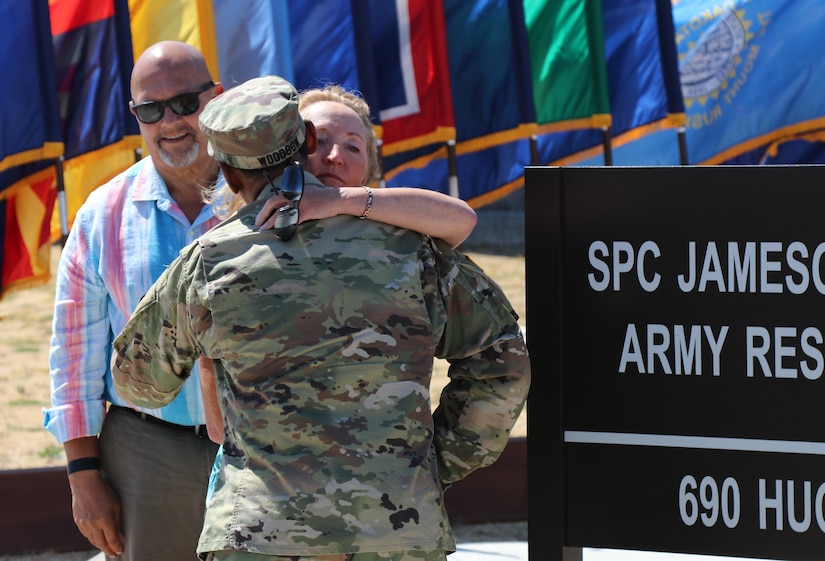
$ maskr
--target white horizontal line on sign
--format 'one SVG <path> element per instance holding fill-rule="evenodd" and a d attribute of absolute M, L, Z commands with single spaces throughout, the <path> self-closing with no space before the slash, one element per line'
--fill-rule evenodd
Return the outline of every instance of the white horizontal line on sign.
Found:
<path fill-rule="evenodd" d="M 736 438 L 669 435 L 626 433 L 575 431 L 564 431 L 564 443 L 601 444 L 643 446 L 744 451 L 787 453 L 815 455 L 825 455 L 825 443 L 819 442 L 771 440 Z"/>

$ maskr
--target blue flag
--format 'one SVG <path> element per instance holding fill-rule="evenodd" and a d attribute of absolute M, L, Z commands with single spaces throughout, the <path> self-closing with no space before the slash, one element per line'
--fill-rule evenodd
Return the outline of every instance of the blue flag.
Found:
<path fill-rule="evenodd" d="M 767 163 L 771 160 L 769 152 L 779 143 L 803 137 L 822 140 L 821 130 L 825 127 L 825 63 L 818 45 L 825 30 L 825 4 L 817 0 L 737 0 L 722 5 L 706 0 L 675 3 L 673 10 L 682 91 L 687 115 L 686 136 L 689 164 L 736 163 L 738 157 L 754 152 L 746 161 Z M 619 165 L 675 165 L 679 163 L 673 131 L 663 131 L 615 150 L 615 163 Z M 808 151 L 787 151 L 802 156 Z"/>
<path fill-rule="evenodd" d="M 15 166 L 40 160 L 60 157 L 63 151 L 54 68 L 54 58 L 51 46 L 48 4 L 46 0 L 32 0 L 25 2 L 4 2 L 0 7 L 0 61 L 7 83 L 0 91 L 0 114 L 2 118 L 0 129 L 0 172 Z M 0 191 L 9 186 L 0 184 Z"/>
<path fill-rule="evenodd" d="M 218 55 L 220 78 L 225 90 L 255 77 L 274 74 L 281 76 L 294 83 L 295 78 L 293 68 L 288 0 L 213 0 L 213 8 Z"/>

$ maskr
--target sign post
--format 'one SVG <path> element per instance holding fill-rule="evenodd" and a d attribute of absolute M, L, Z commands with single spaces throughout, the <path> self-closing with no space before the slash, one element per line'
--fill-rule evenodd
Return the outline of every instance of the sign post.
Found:
<path fill-rule="evenodd" d="M 825 219 L 825 168 L 816 166 L 782 167 L 564 168 L 527 168 L 525 176 L 527 321 L 534 376 L 528 420 L 528 518 L 531 559 L 561 559 L 563 548 L 593 547 L 797 560 L 820 559 L 825 548 Z"/>

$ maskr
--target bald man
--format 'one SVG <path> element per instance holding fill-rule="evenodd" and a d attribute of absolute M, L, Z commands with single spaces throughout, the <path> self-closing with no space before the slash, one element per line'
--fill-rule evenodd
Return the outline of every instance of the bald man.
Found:
<path fill-rule="evenodd" d="M 183 247 L 219 222 L 202 191 L 224 184 L 217 161 L 207 152 L 207 141 L 197 123 L 205 104 L 224 90 L 221 84 L 214 82 L 201 52 L 183 42 L 163 41 L 148 48 L 136 62 L 132 73 L 130 110 L 137 120 L 149 155 L 93 192 L 78 212 L 58 265 L 50 358 L 51 408 L 46 409 L 44 425 L 65 448 L 75 524 L 88 540 L 108 556 L 118 556 L 125 561 L 174 561 L 193 559 L 202 525 L 209 474 L 218 447 L 207 438 L 198 375 L 191 378 L 171 405 L 158 409 L 137 409 L 119 397 L 114 389 L 109 364 L 112 337 L 124 326 L 142 296 Z"/>

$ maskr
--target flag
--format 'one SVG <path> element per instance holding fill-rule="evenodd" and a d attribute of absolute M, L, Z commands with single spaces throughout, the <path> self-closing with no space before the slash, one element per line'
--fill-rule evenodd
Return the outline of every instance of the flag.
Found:
<path fill-rule="evenodd" d="M 0 91 L 0 109 L 2 117 L 0 132 L 0 172 L 16 166 L 40 160 L 57 158 L 64 153 L 60 133 L 54 77 L 54 64 L 49 27 L 48 3 L 44 0 L 32 0 L 28 2 L 7 2 L 0 5 L 0 21 L 3 29 L 0 35 L 0 61 L 8 83 Z M 0 193 L 10 186 L 0 185 Z"/>
<path fill-rule="evenodd" d="M 376 94 L 364 89 L 363 71 L 373 72 L 371 64 L 362 70 L 361 65 L 367 63 L 364 56 L 371 56 L 371 43 L 368 13 L 369 5 L 366 1 L 316 0 L 290 0 L 289 8 L 290 45 L 294 75 L 294 84 L 298 90 L 322 87 L 327 84 L 337 84 L 347 89 L 361 92 L 369 102 Z"/>
<path fill-rule="evenodd" d="M 288 0 L 213 0 L 215 35 L 220 73 L 219 77 L 226 90 L 252 78 L 267 75 L 278 75 L 294 83 L 295 79 L 293 68 L 288 4 Z"/>
<path fill-rule="evenodd" d="M 825 28 L 825 4 L 816 0 L 737 0 L 730 9 L 713 12 L 715 17 L 708 17 L 707 10 L 710 5 L 708 1 L 676 4 L 673 9 L 681 67 L 682 86 L 688 112 L 688 151 L 697 163 L 718 163 L 779 138 L 796 136 L 825 127 L 825 101 L 821 94 L 825 85 L 825 64 L 817 49 L 810 47 L 817 44 Z M 701 16 L 702 26 L 689 25 Z M 722 52 L 712 52 L 721 46 Z"/>
<path fill-rule="evenodd" d="M 587 128 L 599 128 L 609 126 L 611 121 L 606 69 L 601 4 L 601 0 L 563 0 L 552 2 L 544 0 L 524 0 L 525 18 L 531 58 L 532 78 L 537 117 L 541 132 Z"/>
<path fill-rule="evenodd" d="M 523 166 L 531 164 L 602 165 L 608 160 L 619 165 L 725 164 L 818 161 L 825 132 L 824 72 L 815 48 L 825 27 L 824 4 L 815 0 L 733 0 L 721 3 L 704 0 L 473 0 L 50 0 L 65 138 L 38 142 L 38 127 L 4 123 L 0 172 L 10 171 L 0 188 L 0 197 L 10 198 L 9 186 L 47 166 L 18 168 L 62 153 L 65 139 L 66 212 L 52 214 L 51 236 L 57 238 L 59 218 L 70 220 L 88 192 L 134 161 L 133 149 L 142 145 L 132 116 L 103 116 L 101 107 L 126 107 L 131 61 L 149 45 L 163 39 L 182 40 L 203 51 L 212 72 L 229 87 L 254 75 L 280 73 L 302 90 L 332 82 L 363 93 L 373 112 L 388 184 L 422 186 L 457 195 L 479 207 L 521 187 Z M 3 8 L 9 27 L 7 57 L 25 42 L 27 3 L 13 2 Z M 14 107 L 11 97 L 33 89 L 16 88 L 0 95 L 5 107 Z M 120 55 L 131 30 L 131 56 Z M 124 85 L 112 81 L 118 72 Z M 23 123 L 25 110 L 14 116 Z"/>
<path fill-rule="evenodd" d="M 50 245 L 49 218 L 54 207 L 56 195 L 54 169 L 50 167 L 28 176 L 10 187 L 11 196 L 3 198 L 0 202 L 4 220 L 2 283 L 1 298 L 15 291 L 46 284 L 50 277 Z"/>
<path fill-rule="evenodd" d="M 382 156 L 387 157 L 406 150 L 415 150 L 456 138 L 450 92 L 443 7 L 440 0 L 292 0 L 289 4 L 291 44 L 296 87 L 300 90 L 334 84 L 359 92 L 370 106 L 377 135 L 382 144 Z"/>
<path fill-rule="evenodd" d="M 460 154 L 530 136 L 536 132 L 536 112 L 534 104 L 527 35 L 521 0 L 444 0 L 449 69 L 456 129 L 457 153 Z"/>
<path fill-rule="evenodd" d="M 455 175 L 458 179 L 459 197 L 468 202 L 472 207 L 480 207 L 502 198 L 523 186 L 524 166 L 529 164 L 531 156 L 530 139 L 519 139 L 457 156 Z M 455 196 L 450 187 L 451 172 L 445 146 L 443 146 L 422 157 L 420 161 L 413 160 L 407 163 L 401 172 L 393 173 L 387 187 L 410 186 L 426 188 Z"/>
<path fill-rule="evenodd" d="M 707 0 L 696 0 L 691 2 L 675 2 L 672 9 L 681 85 L 686 115 L 686 140 L 689 163 L 706 165 L 736 163 L 738 157 L 757 151 L 760 155 L 750 161 L 770 162 L 769 153 L 783 143 L 799 138 L 822 138 L 821 129 L 825 128 L 825 99 L 821 94 L 825 86 L 825 63 L 816 47 L 825 28 L 825 4 L 815 0 L 735 0 L 721 5 Z M 616 163 L 624 165 L 674 165 L 680 163 L 673 151 L 672 132 L 665 131 L 621 147 L 615 151 Z M 801 157 L 808 151 L 792 151 Z"/>
<path fill-rule="evenodd" d="M 820 132 L 809 135 L 803 135 L 793 139 L 778 141 L 771 144 L 754 149 L 725 162 L 724 165 L 779 165 L 808 164 L 825 164 L 825 143 Z"/>
<path fill-rule="evenodd" d="M 493 0 L 469 2 L 445 0 L 453 98 L 463 100 L 455 106 L 457 137 L 457 173 L 460 196 L 478 207 L 493 202 L 523 185 L 523 166 L 533 164 L 569 165 L 590 158 L 608 161 L 604 151 L 664 129 L 670 129 L 674 156 L 681 154 L 675 129 L 686 123 L 678 75 L 678 64 L 671 7 L 668 0 L 612 0 L 564 1 L 524 0 L 520 23 L 515 6 Z M 517 69 L 526 59 L 531 63 L 528 78 L 510 79 L 512 84 L 526 84 L 532 93 L 532 101 L 521 97 L 511 107 L 530 106 L 534 121 L 521 120 L 520 127 L 500 132 L 494 123 L 507 109 L 482 103 L 496 98 L 490 92 L 499 81 L 500 63 Z M 425 184 L 433 177 L 439 190 L 444 191 L 444 165 L 419 156 L 387 173 L 392 185 Z M 519 29 L 526 36 L 527 56 L 520 54 Z M 491 51 L 475 44 L 476 37 L 484 36 Z M 485 107 L 470 118 L 464 118 L 474 106 Z M 486 26 L 484 16 L 494 14 L 495 25 Z M 523 142 L 531 129 L 537 132 L 529 143 Z M 443 151 L 433 153 L 443 158 Z"/>
<path fill-rule="evenodd" d="M 55 200 L 55 160 L 63 154 L 55 79 L 48 4 L 46 0 L 32 0 L 27 2 L 6 2 L 0 5 L 0 66 L 9 83 L 0 92 L 0 211 L 0 299 L 14 291 L 48 282 L 50 274 L 48 222 Z"/>
<path fill-rule="evenodd" d="M 370 0 L 290 0 L 288 4 L 290 49 L 292 54 L 293 83 L 299 91 L 335 83 L 348 90 L 358 92 L 369 104 L 376 135 L 380 140 L 382 133 L 379 111 L 378 95 L 373 57 L 372 32 L 370 21 Z"/>
<path fill-rule="evenodd" d="M 605 135 L 612 123 L 601 0 L 561 0 L 555 3 L 542 0 L 524 0 L 525 15 L 530 45 L 532 77 L 539 129 L 535 142 L 536 164 L 568 163 L 584 157 L 600 154 Z"/>
<path fill-rule="evenodd" d="M 613 148 L 655 131 L 685 125 L 684 107 L 678 80 L 678 67 L 671 10 L 669 0 L 602 0 L 606 62 L 608 74 L 608 88 L 612 118 L 611 132 Z"/>
<path fill-rule="evenodd" d="M 477 206 L 489 204 L 523 186 L 523 168 L 527 165 L 547 162 L 549 157 L 560 158 L 600 143 L 602 128 L 610 126 L 611 120 L 605 59 L 601 6 L 600 0 L 548 2 L 537 0 L 474 0 L 445 0 L 450 71 L 453 93 L 457 138 L 455 166 L 460 197 Z M 420 156 L 387 172 L 390 185 L 425 185 L 446 193 L 445 162 L 429 161 Z M 600 132 L 576 136 L 593 142 L 584 146 L 556 141 L 559 131 L 576 131 L 594 128 Z M 433 153 L 442 158 L 443 151 Z"/>
<path fill-rule="evenodd" d="M 486 193 L 495 192 L 494 197 L 500 197 L 513 186 L 517 185 L 524 166 L 530 164 L 530 150 L 526 141 L 536 132 L 536 114 L 534 106 L 527 38 L 522 0 L 444 0 L 444 7 L 451 92 L 457 137 L 455 148 L 455 174 L 460 197 L 468 201 Z M 432 189 L 450 194 L 450 164 L 440 159 L 449 157 L 443 144 L 435 144 L 417 151 L 403 152 L 385 159 L 388 185 L 425 185 Z"/>
<path fill-rule="evenodd" d="M 614 161 L 613 150 L 625 144 L 666 129 L 673 142 L 662 144 L 671 148 L 673 157 L 678 159 L 680 155 L 676 129 L 685 124 L 685 116 L 678 75 L 678 61 L 674 37 L 672 13 L 669 0 L 602 0 L 602 20 L 611 124 L 600 140 L 596 134 L 564 134 L 552 135 L 539 140 L 542 163 L 596 165 L 611 163 L 605 153 L 605 146 L 610 152 L 610 158 Z M 578 147 L 561 158 L 551 150 L 558 146 Z M 582 145 L 577 142 L 593 142 Z"/>
<path fill-rule="evenodd" d="M 370 4 L 370 26 L 372 30 L 373 60 L 382 133 L 383 155 L 389 155 L 439 142 L 454 140 L 456 136 L 452 102 L 443 5 L 442 0 L 373 0 Z"/>
<path fill-rule="evenodd" d="M 130 98 L 129 81 L 133 61 L 126 0 L 49 0 L 52 37 L 66 161 L 63 165 L 63 180 L 65 187 L 65 204 L 51 217 L 51 234 L 53 241 L 67 233 L 72 224 L 77 210 L 91 191 L 125 169 L 135 161 L 135 150 L 140 147 L 139 129 L 127 106 Z"/>
<path fill-rule="evenodd" d="M 216 77 L 220 76 L 212 0 L 179 0 L 172 2 L 165 0 L 127 0 L 130 16 L 133 57 L 134 61 L 151 45 L 164 40 L 172 40 L 185 42 L 198 49 L 204 56 L 211 74 Z M 263 56 L 261 52 L 258 57 Z"/>

